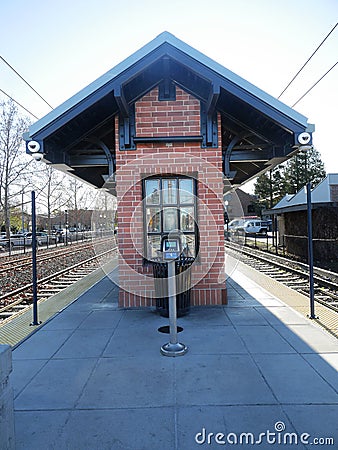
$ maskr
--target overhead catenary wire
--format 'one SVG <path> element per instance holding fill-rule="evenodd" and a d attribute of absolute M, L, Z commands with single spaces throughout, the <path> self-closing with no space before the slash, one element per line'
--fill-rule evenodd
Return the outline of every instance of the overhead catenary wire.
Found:
<path fill-rule="evenodd" d="M 294 76 L 281 93 L 278 97 L 278 99 L 280 98 L 293 82 L 305 67 L 316 53 L 328 38 L 332 33 L 338 25 L 338 21 L 334 26 L 322 41 L 311 55 L 303 65 Z"/>
<path fill-rule="evenodd" d="M 338 25 L 338 21 L 334 26 L 317 47 L 315 50 L 283 90 L 278 97 L 278 99 L 280 98 L 293 82 L 305 67 L 320 48 L 332 33 Z M 8 63 L 8 61 L 0 55 L 0 59 L 32 90 L 36 94 L 52 109 L 54 109 L 19 73 Z M 297 104 L 318 84 L 338 63 L 337 62 L 315 83 L 291 106 L 293 107 Z M 32 113 L 26 108 L 21 104 L 0 88 L 0 92 L 1 92 L 8 97 L 18 105 L 32 116 L 38 120 L 38 117 Z"/>
<path fill-rule="evenodd" d="M 13 68 L 0 54 L 0 58 L 18 77 L 27 85 L 28 85 L 31 90 L 38 95 L 40 99 L 41 99 L 52 109 L 54 109 L 30 84 L 29 84 L 25 78 L 18 73 L 18 71 Z"/>
<path fill-rule="evenodd" d="M 6 96 L 10 99 L 20 107 L 25 110 L 25 111 L 36 119 L 38 120 L 38 117 L 31 112 L 21 104 L 8 94 L 4 91 L 1 89 L 0 88 L 0 92 Z"/>
<path fill-rule="evenodd" d="M 317 84 L 336 66 L 337 66 L 338 62 L 338 60 L 330 69 L 326 71 L 324 75 L 323 75 L 307 90 L 292 106 L 292 108 L 302 100 Z"/>

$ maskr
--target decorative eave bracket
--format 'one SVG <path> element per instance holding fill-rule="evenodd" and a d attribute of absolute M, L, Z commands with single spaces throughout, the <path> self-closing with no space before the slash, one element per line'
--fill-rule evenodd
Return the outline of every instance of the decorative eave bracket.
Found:
<path fill-rule="evenodd" d="M 220 86 L 212 85 L 210 93 L 207 102 L 201 102 L 201 131 L 203 138 L 202 144 L 202 148 L 212 147 L 217 149 L 218 145 L 218 127 L 216 106 L 220 93 Z"/>
<path fill-rule="evenodd" d="M 135 110 L 134 105 L 130 106 L 127 102 L 124 95 L 122 87 L 118 87 L 114 92 L 114 95 L 120 111 L 119 116 L 119 150 L 132 150 L 136 148 L 133 138 L 135 135 Z"/>

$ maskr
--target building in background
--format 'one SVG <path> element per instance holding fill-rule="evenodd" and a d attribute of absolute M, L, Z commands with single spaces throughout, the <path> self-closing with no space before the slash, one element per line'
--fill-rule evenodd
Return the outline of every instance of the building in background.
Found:
<path fill-rule="evenodd" d="M 331 261 L 338 259 L 338 174 L 328 174 L 324 180 L 311 191 L 312 209 L 313 241 L 314 259 L 318 261 Z M 308 254 L 307 245 L 307 207 L 306 188 L 304 187 L 294 195 L 287 195 L 273 208 L 267 212 L 277 217 L 277 223 L 279 239 L 279 244 L 284 245 L 287 252 L 306 259 Z"/>

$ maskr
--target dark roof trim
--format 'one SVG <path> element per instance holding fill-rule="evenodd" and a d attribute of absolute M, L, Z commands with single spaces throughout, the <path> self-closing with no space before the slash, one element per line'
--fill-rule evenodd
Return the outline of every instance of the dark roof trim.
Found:
<path fill-rule="evenodd" d="M 281 214 L 295 212 L 307 210 L 307 204 L 299 204 L 292 206 L 288 207 L 284 207 L 275 209 L 275 208 L 267 210 L 264 211 L 264 214 L 279 215 Z M 333 207 L 337 207 L 338 209 L 338 203 L 336 202 L 323 202 L 321 203 L 312 203 L 312 209 L 324 208 Z"/>

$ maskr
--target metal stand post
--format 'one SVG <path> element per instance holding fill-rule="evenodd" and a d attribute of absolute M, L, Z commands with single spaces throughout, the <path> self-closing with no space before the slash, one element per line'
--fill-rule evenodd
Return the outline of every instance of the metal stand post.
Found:
<path fill-rule="evenodd" d="M 32 208 L 32 282 L 33 304 L 33 322 L 29 325 L 34 326 L 41 324 L 38 320 L 37 294 L 37 272 L 36 249 L 37 244 L 36 237 L 36 218 L 35 197 L 35 193 L 33 190 L 31 194 Z"/>
<path fill-rule="evenodd" d="M 175 261 L 168 261 L 168 286 L 169 308 L 169 314 L 170 336 L 170 342 L 164 344 L 161 348 L 161 354 L 165 356 L 172 356 L 170 357 L 180 356 L 184 355 L 188 350 L 187 346 L 183 344 L 178 342 L 177 335 L 177 319 L 176 296 L 176 286 L 175 265 Z"/>

